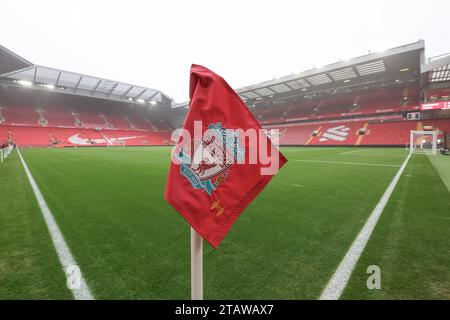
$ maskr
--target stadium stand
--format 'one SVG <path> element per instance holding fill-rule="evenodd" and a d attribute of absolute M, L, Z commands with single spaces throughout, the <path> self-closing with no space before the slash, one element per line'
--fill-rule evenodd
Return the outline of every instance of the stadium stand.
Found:
<path fill-rule="evenodd" d="M 170 144 L 170 132 L 154 132 L 139 130 L 125 130 L 103 129 L 102 130 L 78 128 L 45 128 L 37 126 L 28 126 L 0 125 L 0 142 L 14 142 L 21 146 L 48 147 L 48 146 L 61 147 L 88 146 L 139 146 L 166 145 Z"/>
<path fill-rule="evenodd" d="M 75 119 L 70 110 L 69 110 L 63 106 L 55 107 L 48 106 L 44 109 L 46 112 L 45 116 L 48 121 L 48 125 L 55 126 L 64 126 L 71 127 L 75 126 Z"/>
<path fill-rule="evenodd" d="M 77 117 L 77 112 L 71 111 L 65 107 L 45 107 L 45 119 L 48 121 L 44 124 L 39 121 L 39 114 L 30 106 L 7 106 L 2 113 L 5 121 L 0 124 L 0 142 L 15 142 L 22 146 L 101 146 L 124 145 L 169 145 L 171 131 L 164 123 L 154 119 L 152 121 L 147 118 L 142 119 L 136 116 L 134 122 L 140 126 L 132 128 L 127 120 L 120 114 L 109 113 L 107 117 L 95 108 L 82 110 Z M 82 122 L 77 125 L 77 118 Z"/>
<path fill-rule="evenodd" d="M 423 61 L 424 43 L 420 41 L 415 43 L 388 50 L 381 54 L 371 54 L 313 69 L 242 88 L 238 90 L 240 96 L 270 135 L 275 135 L 274 129 L 279 129 L 279 140 L 281 145 L 329 146 L 404 146 L 409 142 L 410 130 L 438 130 L 441 138 L 450 128 L 450 55 L 441 56 L 437 59 L 433 58 Z"/>
<path fill-rule="evenodd" d="M 382 53 L 374 53 L 246 87 L 236 90 L 244 102 L 266 130 L 278 129 L 280 145 L 329 146 L 405 146 L 409 141 L 409 131 L 414 130 L 437 130 L 443 133 L 450 132 L 450 55 L 423 62 L 424 42 L 420 41 L 387 50 Z M 174 104 L 172 100 L 161 92 L 156 90 L 30 64 L 28 67 L 11 71 L 4 77 L 0 76 L 0 142 L 15 142 L 23 146 L 42 146 L 71 147 L 75 146 L 158 145 L 170 144 L 171 132 L 182 125 L 189 103 Z"/>
<path fill-rule="evenodd" d="M 260 119 L 261 123 L 266 124 L 276 122 L 286 122 L 313 119 L 331 119 L 345 116 L 368 115 L 416 110 L 420 104 L 419 99 L 419 90 L 415 87 L 406 87 L 402 88 L 387 89 L 380 91 L 358 93 L 334 96 L 322 99 L 316 99 L 309 101 L 304 101 L 296 104 L 277 106 L 267 109 L 262 113 L 254 113 L 254 115 Z"/>
<path fill-rule="evenodd" d="M 403 146 L 408 142 L 410 130 L 420 129 L 424 126 L 431 126 L 437 130 L 446 130 L 450 132 L 450 119 L 426 119 L 422 121 L 404 121 L 402 115 L 396 115 L 395 112 L 414 110 L 419 103 L 417 94 L 413 95 L 406 104 L 402 104 L 404 88 L 400 90 L 372 92 L 362 95 L 351 95 L 321 100 L 319 110 L 313 115 L 315 101 L 308 101 L 294 106 L 278 106 L 264 112 L 264 116 L 273 120 L 266 122 L 265 129 L 280 129 L 280 145 L 382 145 Z M 3 106 L 2 116 L 4 120 L 0 127 L 0 142 L 7 141 L 12 136 L 13 141 L 23 146 L 58 146 L 62 147 L 77 146 L 147 145 L 163 145 L 170 144 L 171 127 L 161 119 L 154 119 L 141 110 L 137 112 L 126 108 L 122 111 L 115 108 L 108 109 L 95 106 L 72 108 L 65 106 L 44 106 L 39 114 L 34 106 L 18 105 Z M 355 101 L 358 101 L 358 111 L 349 109 Z M 387 114 L 380 116 L 376 113 L 387 109 Z M 45 124 L 40 121 L 40 116 L 46 120 Z M 289 120 L 283 122 L 283 116 Z M 364 134 L 358 133 L 363 128 Z M 80 122 L 77 126 L 77 118 Z"/>
<path fill-rule="evenodd" d="M 98 105 L 91 101 L 85 105 L 81 104 L 76 106 L 71 103 L 66 104 L 62 101 L 49 99 L 44 102 L 38 98 L 34 104 L 26 99 L 21 103 L 1 103 L 0 143 L 14 142 L 21 146 L 46 147 L 103 146 L 145 146 L 170 144 L 170 136 L 172 129 L 168 128 L 165 122 L 160 119 L 155 119 L 156 115 L 145 109 L 134 108 L 127 105 L 117 106 L 112 104 L 105 107 L 104 103 Z M 20 96 L 16 96 L 16 100 L 22 100 Z M 73 102 L 69 97 L 67 102 Z"/>
<path fill-rule="evenodd" d="M 33 106 L 17 105 L 8 105 L 4 110 L 4 117 L 5 119 L 4 124 L 23 125 L 35 125 L 39 124 L 39 116 L 34 107 Z"/>
<path fill-rule="evenodd" d="M 450 132 L 450 119 L 433 119 L 435 120 L 413 121 L 406 120 L 387 122 L 349 121 L 342 120 L 323 122 L 316 122 L 312 124 L 304 123 L 287 125 L 271 126 L 265 128 L 269 130 L 274 129 L 279 129 L 280 141 L 280 145 L 286 145 L 325 146 L 330 145 L 353 146 L 357 145 L 374 146 L 405 146 L 409 141 L 409 134 L 411 130 L 423 130 L 423 126 L 431 126 L 432 130 L 445 131 Z M 365 134 L 359 134 L 362 128 Z"/>
<path fill-rule="evenodd" d="M 0 143 L 16 143 L 21 146 L 46 147 L 103 146 L 145 146 L 170 144 L 171 132 L 174 128 L 170 122 L 172 99 L 159 90 L 37 65 L 31 63 L 0 45 Z"/>
<path fill-rule="evenodd" d="M 368 131 L 366 135 L 362 138 L 362 144 L 367 145 L 397 145 L 403 146 L 409 143 L 410 135 L 410 131 L 418 129 L 418 124 L 420 127 L 420 121 L 400 121 L 402 122 L 378 123 L 373 123 L 368 125 Z"/>
<path fill-rule="evenodd" d="M 433 102 L 434 101 L 441 101 L 450 100 L 450 89 L 436 89 L 432 90 L 428 90 L 426 93 L 426 97 L 427 101 Z"/>
<path fill-rule="evenodd" d="M 100 116 L 98 110 L 94 108 L 79 107 L 74 110 L 79 116 L 78 116 L 83 128 L 108 128 L 109 126 L 105 122 Z"/>
<path fill-rule="evenodd" d="M 130 124 L 124 117 L 121 113 L 112 111 L 110 112 L 102 112 L 105 118 L 105 121 L 110 124 L 112 128 L 123 129 L 133 129 L 130 125 Z"/>

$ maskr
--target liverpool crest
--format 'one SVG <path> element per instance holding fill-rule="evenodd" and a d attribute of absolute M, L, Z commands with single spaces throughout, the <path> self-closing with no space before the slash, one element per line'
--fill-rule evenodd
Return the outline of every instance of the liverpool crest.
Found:
<path fill-rule="evenodd" d="M 192 140 L 190 146 L 185 146 L 178 152 L 177 156 L 180 161 L 180 171 L 183 176 L 188 179 L 195 189 L 203 189 L 210 195 L 217 189 L 219 185 L 225 182 L 227 177 L 230 173 L 231 167 L 244 158 L 244 150 L 240 144 L 238 132 L 222 127 L 221 122 L 210 124 L 207 131 L 202 138 Z"/>

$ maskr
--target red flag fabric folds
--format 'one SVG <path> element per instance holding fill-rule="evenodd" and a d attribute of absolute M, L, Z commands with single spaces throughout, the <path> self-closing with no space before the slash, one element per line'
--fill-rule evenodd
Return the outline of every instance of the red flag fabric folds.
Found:
<path fill-rule="evenodd" d="M 262 130 L 255 118 L 232 88 L 218 75 L 206 68 L 198 65 L 192 65 L 190 76 L 190 107 L 184 125 L 184 133 L 180 137 L 178 143 L 173 152 L 164 197 L 188 222 L 199 234 L 216 249 L 237 218 L 242 212 L 269 182 L 276 171 L 263 173 L 264 169 L 275 163 L 277 168 L 281 168 L 287 161 Z M 266 151 L 270 158 L 265 158 L 258 153 Z"/>

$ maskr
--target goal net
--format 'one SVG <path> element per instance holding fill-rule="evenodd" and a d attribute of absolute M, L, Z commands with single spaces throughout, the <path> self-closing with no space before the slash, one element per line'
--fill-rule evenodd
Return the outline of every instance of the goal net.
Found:
<path fill-rule="evenodd" d="M 122 140 L 113 140 L 115 141 L 109 140 L 108 146 L 114 147 L 115 146 L 126 146 L 126 142 Z"/>
<path fill-rule="evenodd" d="M 424 154 L 437 155 L 437 140 L 439 131 L 410 131 L 410 142 L 409 146 L 410 150 L 410 153 L 420 153 Z"/>

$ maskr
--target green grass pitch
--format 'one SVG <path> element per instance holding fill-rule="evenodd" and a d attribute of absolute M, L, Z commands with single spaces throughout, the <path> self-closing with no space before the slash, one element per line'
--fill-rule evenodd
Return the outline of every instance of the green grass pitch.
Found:
<path fill-rule="evenodd" d="M 319 148 L 281 148 L 289 161 L 263 192 L 242 214 L 218 249 L 214 250 L 206 244 L 204 248 L 204 299 L 317 299 L 408 154 L 404 149 Z M 184 219 L 162 199 L 170 156 L 169 147 L 127 148 L 111 148 L 39 149 L 21 149 L 22 153 L 96 299 L 190 299 L 190 229 Z M 407 166 L 364 251 L 343 294 L 343 299 L 450 299 L 450 158 L 441 156 L 414 155 Z M 0 167 L 0 299 L 68 299 L 72 297 L 45 224 L 19 159 L 16 150 Z M 381 290 L 369 290 L 366 285 L 368 265 L 378 265 L 381 269 Z"/>

